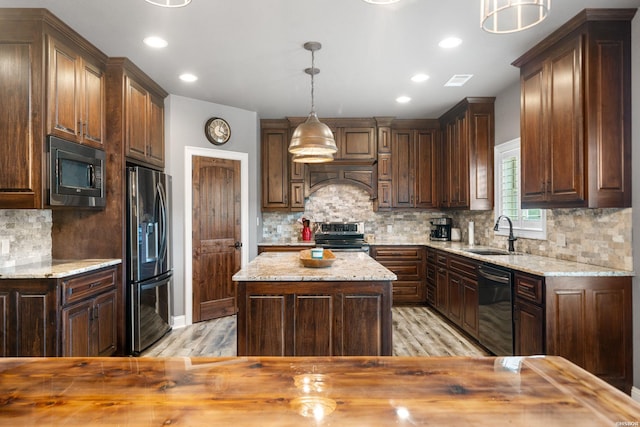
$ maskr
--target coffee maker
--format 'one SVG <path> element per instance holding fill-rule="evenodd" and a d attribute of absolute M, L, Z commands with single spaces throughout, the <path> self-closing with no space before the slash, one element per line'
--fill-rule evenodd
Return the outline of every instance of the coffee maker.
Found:
<path fill-rule="evenodd" d="M 452 219 L 447 217 L 440 218 L 435 218 L 431 221 L 431 225 L 430 240 L 441 241 L 450 241 L 451 237 Z"/>

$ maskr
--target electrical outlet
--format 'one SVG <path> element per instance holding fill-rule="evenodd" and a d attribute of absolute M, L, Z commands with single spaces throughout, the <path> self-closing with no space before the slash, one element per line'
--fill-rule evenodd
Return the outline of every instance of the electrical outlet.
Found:
<path fill-rule="evenodd" d="M 560 247 L 566 247 L 566 236 L 563 234 L 558 234 L 556 238 L 557 244 Z"/>
<path fill-rule="evenodd" d="M 387 233 L 392 233 L 393 231 L 393 226 L 391 225 L 387 225 Z"/>
<path fill-rule="evenodd" d="M 276 230 L 277 228 L 277 233 L 280 233 L 278 234 L 282 233 L 282 227 L 281 225 L 277 225 Z"/>

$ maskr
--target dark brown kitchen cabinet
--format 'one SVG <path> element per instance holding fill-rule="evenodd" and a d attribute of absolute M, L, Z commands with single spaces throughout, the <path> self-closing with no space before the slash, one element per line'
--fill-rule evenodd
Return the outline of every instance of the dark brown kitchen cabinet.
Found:
<path fill-rule="evenodd" d="M 632 296 L 630 277 L 545 277 L 546 354 L 562 356 L 568 359 L 613 385 L 629 393 L 632 382 Z"/>
<path fill-rule="evenodd" d="M 113 105 L 117 105 L 117 111 L 119 119 L 114 125 L 123 127 L 116 132 L 122 139 L 124 154 L 129 161 L 156 169 L 163 169 L 165 164 L 164 129 L 164 100 L 168 93 L 163 89 L 127 58 L 109 58 L 107 67 L 110 101 Z"/>
<path fill-rule="evenodd" d="M 337 136 L 336 143 L 339 150 L 335 157 L 336 160 L 375 161 L 377 152 L 376 145 L 376 128 L 371 126 L 365 127 L 341 127 L 337 129 Z"/>
<path fill-rule="evenodd" d="M 117 307 L 116 288 L 117 266 L 80 274 L 62 279 L 0 279 L 0 316 L 2 320 L 0 334 L 6 339 L 0 340 L 0 355 L 6 357 L 109 356 L 117 351 Z"/>
<path fill-rule="evenodd" d="M 102 149 L 104 143 L 105 127 L 105 63 L 98 59 L 94 59 L 83 53 L 75 46 L 49 35 L 47 38 L 48 48 L 47 116 L 47 133 L 56 135 L 62 138 Z"/>
<path fill-rule="evenodd" d="M 382 246 L 376 245 L 371 247 L 371 256 L 377 261 L 397 275 L 397 280 L 393 282 L 393 305 L 412 304 L 421 304 L 425 302 L 426 294 L 426 252 L 424 246 Z"/>
<path fill-rule="evenodd" d="M 514 306 L 513 310 L 514 316 L 514 349 L 515 355 L 524 355 L 522 356 L 545 354 L 545 338 L 544 299 L 544 278 L 523 273 L 516 271 L 514 275 Z"/>
<path fill-rule="evenodd" d="M 288 122 L 280 120 L 261 120 L 261 128 L 262 206 L 262 211 L 289 211 L 291 207 L 290 193 L 294 191 L 294 181 L 290 179 L 289 171 L 290 167 L 290 157 L 288 152 L 289 140 Z M 302 163 L 297 169 L 293 169 L 291 174 L 303 172 Z M 304 203 L 302 198 L 302 207 Z"/>
<path fill-rule="evenodd" d="M 447 261 L 447 257 L 446 253 L 440 251 L 436 251 L 436 302 L 435 307 L 440 313 L 446 316 L 448 311 L 448 303 L 449 299 L 448 292 L 449 284 L 448 280 Z"/>
<path fill-rule="evenodd" d="M 448 317 L 455 323 L 472 336 L 477 338 L 478 332 L 478 308 L 479 302 L 478 298 L 477 261 L 456 255 L 448 254 L 448 260 L 447 264 L 449 287 L 448 289 L 449 297 Z"/>
<path fill-rule="evenodd" d="M 632 384 L 632 323 L 631 277 L 605 276 L 553 276 L 543 277 L 515 271 L 514 300 L 515 351 L 517 355 L 544 354 L 562 356 L 629 394 Z"/>
<path fill-rule="evenodd" d="M 631 23 L 636 9 L 586 9 L 512 63 L 520 69 L 521 95 L 521 203 L 523 208 L 554 208 L 577 207 L 602 208 L 631 206 L 631 164 L 628 160 L 631 152 Z"/>
<path fill-rule="evenodd" d="M 100 93 L 103 83 L 101 76 L 107 57 L 79 36 L 45 9 L 0 9 L 0 62 L 2 66 L 2 78 L 0 82 L 0 111 L 8 113 L 0 115 L 0 142 L 3 148 L 0 157 L 0 209 L 37 209 L 46 207 L 44 165 L 46 149 L 45 137 L 48 132 L 57 132 L 51 127 L 69 128 L 64 133 L 65 138 L 97 146 L 103 145 L 104 95 Z M 51 85 L 58 85 L 58 98 L 52 99 L 49 93 L 55 88 Z M 51 57 L 50 47 L 54 48 L 55 57 Z M 60 66 L 57 70 L 50 67 L 52 63 Z"/>
<path fill-rule="evenodd" d="M 439 175 L 440 179 L 440 207 L 475 210 L 488 210 L 493 209 L 493 153 L 495 141 L 494 118 L 494 104 L 495 98 L 491 97 L 483 98 L 465 98 L 455 106 L 445 113 L 440 119 L 443 139 L 440 147 L 442 171 Z"/>
<path fill-rule="evenodd" d="M 348 356 L 362 355 L 379 356 L 392 355 L 391 326 L 391 282 L 373 282 L 238 282 L 238 336 L 237 355 L 242 356 Z"/>
<path fill-rule="evenodd" d="M 437 263 L 436 250 L 430 247 L 426 247 L 426 300 L 429 305 L 433 307 L 437 306 L 436 305 L 437 289 Z"/>
<path fill-rule="evenodd" d="M 116 352 L 117 345 L 117 324 L 116 320 L 117 310 L 117 301 L 115 285 L 116 281 L 116 269 L 106 269 L 95 272 L 89 273 L 63 280 L 61 284 L 62 300 L 61 324 L 62 328 L 62 356 L 109 356 Z"/>
<path fill-rule="evenodd" d="M 411 129 L 393 128 L 391 138 L 391 156 L 392 184 L 391 199 L 393 208 L 409 208 L 432 209 L 437 207 L 437 156 L 438 132 L 434 129 Z"/>

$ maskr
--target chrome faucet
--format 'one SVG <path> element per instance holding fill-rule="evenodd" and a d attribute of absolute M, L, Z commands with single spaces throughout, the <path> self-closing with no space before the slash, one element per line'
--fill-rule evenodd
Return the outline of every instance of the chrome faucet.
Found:
<path fill-rule="evenodd" d="M 514 246 L 514 242 L 518 239 L 514 236 L 513 231 L 513 225 L 511 220 L 508 216 L 504 215 L 500 215 L 497 220 L 494 226 L 494 231 L 498 231 L 499 229 L 499 224 L 500 222 L 503 218 L 507 220 L 509 224 L 508 250 L 510 252 L 515 252 Z"/>

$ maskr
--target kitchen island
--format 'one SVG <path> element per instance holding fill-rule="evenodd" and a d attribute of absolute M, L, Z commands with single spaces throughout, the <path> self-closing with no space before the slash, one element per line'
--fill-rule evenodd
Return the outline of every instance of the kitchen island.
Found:
<path fill-rule="evenodd" d="M 131 426 L 304 426 L 541 426 L 548 427 L 563 426 L 636 426 L 640 420 L 640 405 L 629 397 L 561 357 L 523 358 L 479 358 L 317 357 L 285 358 L 278 357 L 200 358 L 0 358 L 0 425 Z"/>
<path fill-rule="evenodd" d="M 392 321 L 391 317 L 392 291 L 391 283 L 397 276 L 363 252 L 336 252 L 336 261 L 328 268 L 308 268 L 303 266 L 298 252 L 262 253 L 232 277 L 237 284 L 238 318 L 238 355 L 283 356 L 380 356 L 392 354 Z"/>

